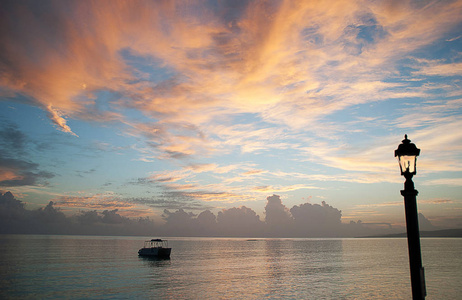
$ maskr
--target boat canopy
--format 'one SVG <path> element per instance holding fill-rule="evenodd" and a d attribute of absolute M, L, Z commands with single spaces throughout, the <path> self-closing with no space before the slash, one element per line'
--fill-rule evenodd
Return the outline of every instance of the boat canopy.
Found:
<path fill-rule="evenodd" d="M 150 239 L 152 240 L 145 241 L 144 246 L 146 248 L 167 248 L 168 246 L 168 242 L 167 240 L 157 239 Z"/>

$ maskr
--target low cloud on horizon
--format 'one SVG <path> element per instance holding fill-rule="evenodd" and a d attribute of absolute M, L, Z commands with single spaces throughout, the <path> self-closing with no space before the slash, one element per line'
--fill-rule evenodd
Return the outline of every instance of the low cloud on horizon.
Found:
<path fill-rule="evenodd" d="M 155 222 L 147 217 L 129 218 L 121 215 L 118 209 L 106 209 L 100 206 L 93 210 L 83 210 L 73 215 L 67 216 L 51 201 L 47 206 L 33 210 L 24 209 L 24 203 L 17 199 L 9 192 L 0 195 L 0 233 L 45 234 L 129 235 L 160 236 L 260 237 L 348 237 L 396 233 L 405 231 L 403 227 L 383 224 L 367 224 L 360 221 L 347 223 L 341 223 L 341 211 L 323 202 L 319 204 L 306 203 L 294 206 L 290 210 L 284 206 L 279 195 L 268 196 L 265 211 L 266 216 L 263 220 L 251 209 L 244 206 L 223 209 L 216 215 L 209 210 L 205 210 L 198 214 L 187 212 L 182 208 L 172 211 L 165 209 L 163 215 L 164 223 Z M 420 213 L 421 230 L 437 229 Z"/>

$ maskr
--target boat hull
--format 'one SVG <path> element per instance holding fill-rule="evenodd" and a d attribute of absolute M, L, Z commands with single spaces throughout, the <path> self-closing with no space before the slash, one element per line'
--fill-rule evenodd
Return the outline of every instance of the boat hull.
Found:
<path fill-rule="evenodd" d="M 142 248 L 138 251 L 138 255 L 141 256 L 151 257 L 168 258 L 170 257 L 171 249 L 172 248 L 165 248 L 153 247 L 151 248 Z"/>

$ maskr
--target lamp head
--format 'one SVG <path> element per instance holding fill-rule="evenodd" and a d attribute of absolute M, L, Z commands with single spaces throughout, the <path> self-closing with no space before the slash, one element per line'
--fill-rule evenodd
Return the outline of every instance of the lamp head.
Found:
<path fill-rule="evenodd" d="M 417 157 L 420 153 L 420 149 L 417 148 L 415 144 L 411 143 L 411 141 L 407 137 L 407 133 L 404 140 L 402 140 L 402 144 L 399 145 L 397 150 L 395 150 L 395 157 L 398 157 L 400 167 L 401 171 L 401 175 L 405 175 L 407 173 L 414 175 L 416 174 L 416 163 Z"/>

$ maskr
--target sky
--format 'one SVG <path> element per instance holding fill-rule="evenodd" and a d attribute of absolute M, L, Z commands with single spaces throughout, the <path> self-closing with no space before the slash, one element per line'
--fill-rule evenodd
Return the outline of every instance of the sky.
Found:
<path fill-rule="evenodd" d="M 207 210 L 216 214 L 248 209 L 264 221 L 272 197 L 287 215 L 306 205 L 326 206 L 341 211 L 341 222 L 385 223 L 400 226 L 404 225 L 403 181 L 394 152 L 406 134 L 421 150 L 414 179 L 418 192 L 418 208 L 428 221 L 440 228 L 462 228 L 462 1 L 86 1 L 20 1 L 2 1 L 0 9 L 0 193 L 10 192 L 31 210 L 45 208 L 52 201 L 54 207 L 68 216 L 88 211 L 115 211 L 124 218 L 148 217 L 154 220 L 164 220 L 176 212 L 198 214 Z"/>

